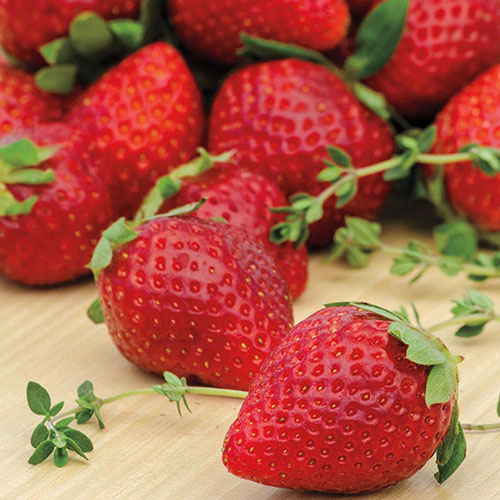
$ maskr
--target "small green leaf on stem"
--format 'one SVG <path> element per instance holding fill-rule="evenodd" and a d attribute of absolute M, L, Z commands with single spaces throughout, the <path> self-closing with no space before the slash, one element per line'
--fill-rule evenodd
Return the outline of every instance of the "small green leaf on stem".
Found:
<path fill-rule="evenodd" d="M 49 416 L 51 406 L 51 402 L 50 397 L 46 389 L 36 382 L 30 381 L 27 386 L 27 399 L 29 407 L 34 414 L 45 416 Z"/>
<path fill-rule="evenodd" d="M 28 461 L 29 464 L 34 465 L 41 463 L 49 457 L 53 451 L 55 447 L 51 440 L 44 440 L 37 446 L 34 452 L 31 456 Z"/>
<path fill-rule="evenodd" d="M 54 454 L 54 462 L 56 466 L 60 468 L 67 464 L 68 460 L 68 454 L 66 448 L 67 447 L 56 447 Z"/>
<path fill-rule="evenodd" d="M 64 405 L 64 402 L 62 401 L 58 403 L 51 408 L 49 413 L 51 417 L 56 416 L 62 409 Z"/>
<path fill-rule="evenodd" d="M 34 430 L 31 437 L 31 444 L 33 448 L 37 448 L 43 441 L 47 440 L 49 436 L 49 432 L 44 422 L 38 424 Z"/>
<path fill-rule="evenodd" d="M 99 298 L 96 298 L 92 303 L 87 310 L 87 315 L 92 322 L 96 324 L 102 324 L 105 322 L 104 315 Z"/>

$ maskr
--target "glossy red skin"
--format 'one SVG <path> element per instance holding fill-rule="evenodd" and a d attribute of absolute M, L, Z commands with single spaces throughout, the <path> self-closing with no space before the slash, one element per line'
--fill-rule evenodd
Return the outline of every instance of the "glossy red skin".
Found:
<path fill-rule="evenodd" d="M 114 219 L 109 194 L 98 177 L 89 170 L 98 163 L 89 153 L 86 138 L 83 134 L 67 126 L 60 125 L 41 125 L 33 129 L 18 129 L 16 133 L 2 138 L 3 144 L 26 136 L 39 145 L 51 145 L 58 144 L 60 148 L 56 155 L 38 167 L 42 169 L 52 168 L 55 172 L 55 182 L 43 186 L 7 185 L 16 199 L 23 200 L 33 195 L 40 196 L 30 214 L 0 217 L 0 274 L 19 282 L 30 285 L 51 285 L 73 280 L 90 272 L 85 266 L 90 262 L 93 250 L 102 232 Z"/>
<path fill-rule="evenodd" d="M 405 359 L 406 347 L 387 332 L 390 321 L 352 306 L 322 309 L 293 328 L 265 363 L 252 385 L 237 418 L 228 431 L 223 448 L 223 461 L 229 471 L 240 477 L 269 485 L 289 488 L 351 494 L 376 490 L 400 481 L 412 475 L 424 465 L 434 453 L 445 435 L 450 424 L 454 401 L 427 407 L 425 403 L 425 389 L 429 369 Z"/>
<path fill-rule="evenodd" d="M 79 14 L 86 11 L 94 11 L 106 19 L 119 18 L 133 18 L 138 16 L 140 4 L 140 0 L 36 0 L 36 6 L 32 0 L 0 0 L 0 45 L 8 52 L 20 60 L 32 64 L 41 65 L 45 63 L 38 49 L 43 45 L 63 36 L 67 35 L 71 21 Z"/>
<path fill-rule="evenodd" d="M 170 0 L 168 4 L 172 22 L 182 40 L 195 52 L 206 58 L 219 63 L 230 64 L 235 63 L 238 59 L 236 52 L 242 45 L 239 38 L 240 32 L 246 32 L 261 37 L 295 44 L 321 51 L 332 49 L 345 37 L 350 21 L 349 11 L 345 0 L 231 0 L 222 2 L 218 1 L 190 0 Z"/>
<path fill-rule="evenodd" d="M 450 101 L 436 119 L 437 136 L 432 153 L 455 153 L 462 147 L 468 144 L 475 143 L 500 149 L 500 73 L 500 65 L 497 65 L 479 77 L 454 97 Z M 447 196 L 449 201 L 458 214 L 471 222 L 480 229 L 487 231 L 500 231 L 500 175 L 489 176 L 470 163 L 462 163 L 447 164 L 444 170 Z"/>
<path fill-rule="evenodd" d="M 201 142 L 204 120 L 200 95 L 193 78 L 180 54 L 170 45 L 160 42 L 145 47 L 123 61 L 85 91 L 76 106 L 67 116 L 68 122 L 89 132 L 95 140 L 95 147 L 103 159 L 105 167 L 102 176 L 107 177 L 116 209 L 124 216 L 133 216 L 144 196 L 158 177 L 167 173 L 174 167 L 189 160 Z"/>
<path fill-rule="evenodd" d="M 360 104 L 342 81 L 323 67 L 300 60 L 288 59 L 249 66 L 229 76 L 216 97 L 211 113 L 208 144 L 210 151 L 219 152 L 235 149 L 238 166 L 269 176 L 277 181 L 286 195 L 298 192 L 320 193 L 329 184 L 316 181 L 317 174 L 325 168 L 326 146 L 335 145 L 345 149 L 352 157 L 355 167 L 363 167 L 391 157 L 394 149 L 390 128 L 372 112 Z M 309 243 L 316 246 L 330 243 L 335 229 L 342 225 L 346 214 L 371 219 L 376 217 L 390 190 L 382 175 L 373 175 L 362 179 L 359 184 L 359 194 L 345 207 L 336 210 L 334 196 L 326 202 L 324 219 L 312 226 Z"/>
<path fill-rule="evenodd" d="M 270 255 L 243 229 L 220 222 L 203 220 L 194 217 L 176 218 L 166 217 L 147 222 L 138 228 L 139 237 L 115 251 L 111 265 L 101 273 L 98 283 L 105 319 L 113 340 L 122 354 L 130 361 L 145 370 L 160 374 L 167 369 L 198 383 L 246 390 L 265 359 L 293 324 L 291 301 L 286 283 Z"/>
<path fill-rule="evenodd" d="M 406 27 L 399 45 L 390 62 L 375 75 L 367 80 L 368 85 L 383 93 L 391 104 L 402 114 L 411 119 L 421 119 L 431 117 L 442 108 L 447 101 L 464 86 L 483 71 L 500 61 L 500 39 L 498 35 L 498 27 L 500 23 L 500 3 L 495 0 L 411 0 Z"/>
<path fill-rule="evenodd" d="M 228 165 L 213 168 L 195 179 L 185 179 L 179 193 L 164 204 L 162 210 L 167 211 L 173 208 L 195 202 L 205 197 L 206 201 L 197 211 L 196 215 L 201 218 L 211 219 L 216 218 L 223 218 L 229 223 L 243 228 L 260 241 L 274 258 L 288 284 L 292 298 L 297 299 L 304 291 L 307 281 L 307 273 L 308 258 L 306 248 L 296 249 L 291 243 L 277 245 L 270 242 L 269 235 L 271 228 L 276 224 L 284 220 L 283 214 L 272 213 L 268 208 L 284 206 L 288 203 L 276 183 L 261 175 L 243 170 L 233 168 Z"/>
<path fill-rule="evenodd" d="M 0 136 L 11 132 L 19 127 L 32 127 L 41 123 L 62 119 L 61 103 L 58 98 L 40 90 L 36 85 L 32 75 L 20 69 L 7 66 L 2 64 L 0 68 Z"/>

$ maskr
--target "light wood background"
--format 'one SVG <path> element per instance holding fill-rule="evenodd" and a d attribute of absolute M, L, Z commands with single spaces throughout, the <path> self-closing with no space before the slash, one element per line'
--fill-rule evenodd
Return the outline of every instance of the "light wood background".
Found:
<path fill-rule="evenodd" d="M 25 387 L 29 380 L 37 381 L 48 389 L 54 402 L 61 400 L 71 404 L 79 384 L 88 378 L 93 382 L 98 396 L 105 397 L 128 389 L 146 387 L 158 382 L 156 377 L 141 372 L 122 358 L 111 342 L 104 326 L 95 327 L 86 319 L 85 310 L 95 295 L 94 284 L 88 281 L 46 290 L 28 289 L 0 279 L 0 496 L 9 499 L 140 499 L 151 498 L 185 500 L 271 500 L 326 499 L 327 495 L 276 489 L 241 480 L 227 473 L 221 461 L 221 445 L 226 431 L 238 412 L 240 401 L 198 396 L 189 396 L 192 413 L 179 417 L 173 404 L 159 396 L 142 396 L 121 401 L 102 408 L 107 428 L 101 432 L 94 423 L 86 424 L 85 429 L 94 442 L 95 450 L 89 454 L 90 463 L 74 457 L 66 467 L 58 470 L 50 461 L 34 467 L 26 464 L 32 450 L 28 440 L 38 420 L 28 409 L 25 399 Z M 373 302 L 393 309 L 415 300 L 425 324 L 432 324 L 447 317 L 451 299 L 460 297 L 471 284 L 465 279 L 444 277 L 432 271 L 419 282 L 409 287 L 407 279 L 388 276 L 389 258 L 379 254 L 366 270 L 352 270 L 342 263 L 325 263 L 322 254 L 311 259 L 309 289 L 295 305 L 295 320 L 300 320 L 330 301 L 351 299 Z M 361 498 L 392 500 L 419 499 L 500 499 L 500 433 L 468 434 L 468 456 L 463 467 L 441 487 L 434 480 L 435 463 L 431 462 L 409 480 L 396 486 Z M 453 332 L 444 331 L 442 337 L 454 353 L 465 355 L 466 361 L 460 365 L 461 377 L 460 401 L 462 421 L 481 423 L 497 421 L 495 410 L 500 384 L 500 325 L 490 325 L 482 336 L 472 339 L 453 338 Z M 391 215 L 389 208 L 384 228 L 384 237 L 390 244 L 403 244 L 411 235 L 426 238 L 430 230 L 418 210 L 412 216 L 419 224 L 411 227 Z M 479 285 L 500 306 L 500 279 Z M 396 208 L 401 217 L 406 209 Z"/>

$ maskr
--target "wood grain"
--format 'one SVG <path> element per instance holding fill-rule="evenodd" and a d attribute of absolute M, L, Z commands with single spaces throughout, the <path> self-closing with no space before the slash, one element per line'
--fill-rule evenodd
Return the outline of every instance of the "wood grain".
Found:
<path fill-rule="evenodd" d="M 228 474 L 222 464 L 220 451 L 225 432 L 237 414 L 240 401 L 191 395 L 190 402 L 193 413 L 178 417 L 174 406 L 161 397 L 147 396 L 124 400 L 104 408 L 105 430 L 99 431 L 93 423 L 85 426 L 97 449 L 89 454 L 90 462 L 72 458 L 71 464 L 59 471 L 49 462 L 33 467 L 26 463 L 30 453 L 29 437 L 38 419 L 28 411 L 25 399 L 25 387 L 28 380 L 35 380 L 48 388 L 54 399 L 72 402 L 77 385 L 87 379 L 93 380 L 98 395 L 103 397 L 133 388 L 148 387 L 159 380 L 155 377 L 141 372 L 122 358 L 111 342 L 104 326 L 93 327 L 87 319 L 84 311 L 96 293 L 90 280 L 47 290 L 27 289 L 6 281 L 0 281 L 0 364 L 2 371 L 0 385 L 2 408 L 0 415 L 0 495 L 10 499 L 42 499 L 67 498 L 76 499 L 155 498 L 182 500 L 271 500 L 326 499 L 325 495 L 276 489 L 241 480 Z M 378 254 L 367 269 L 355 271 L 340 263 L 325 263 L 323 255 L 314 255 L 310 267 L 310 286 L 295 307 L 296 321 L 303 319 L 329 301 L 350 299 L 370 301 L 393 309 L 415 300 L 426 324 L 438 322 L 447 315 L 451 298 L 459 298 L 471 284 L 463 278 L 448 279 L 433 271 L 410 287 L 407 280 L 388 276 L 390 258 Z M 432 462 L 405 483 L 362 498 L 392 500 L 418 499 L 500 499 L 500 434 L 491 433 L 479 435 L 468 434 L 468 457 L 460 471 L 441 487 L 432 478 L 436 466 Z M 500 387 L 500 327 L 491 325 L 483 335 L 474 339 L 453 338 L 453 332 L 446 331 L 441 335 L 454 353 L 466 355 L 466 360 L 461 366 L 460 403 L 463 421 L 480 423 L 496 421 L 495 408 Z M 384 234 L 390 244 L 402 244 L 410 237 L 410 229 L 390 215 Z M 480 287 L 500 305 L 499 281 L 490 281 Z M 412 227 L 411 234 L 426 237 L 421 228 Z"/>

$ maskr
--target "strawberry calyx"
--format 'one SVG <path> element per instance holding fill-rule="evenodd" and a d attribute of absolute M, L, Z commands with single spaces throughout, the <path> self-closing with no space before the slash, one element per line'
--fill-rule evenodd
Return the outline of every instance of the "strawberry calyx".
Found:
<path fill-rule="evenodd" d="M 130 397 L 152 394 L 159 394 L 176 403 L 179 415 L 181 415 L 180 401 L 190 411 L 185 395 L 189 393 L 194 394 L 218 396 L 244 399 L 248 392 L 217 388 L 188 386 L 185 378 L 180 378 L 169 372 L 164 372 L 165 383 L 148 388 L 126 391 L 107 398 L 100 398 L 95 395 L 93 385 L 90 381 L 86 381 L 77 388 L 77 406 L 63 412 L 64 401 L 52 405 L 50 396 L 47 390 L 36 382 L 28 382 L 26 393 L 29 408 L 35 414 L 43 417 L 42 421 L 36 426 L 31 436 L 31 444 L 34 450 L 28 461 L 32 466 L 44 461 L 52 455 L 56 467 L 62 467 L 68 463 L 69 457 L 68 451 L 73 452 L 88 461 L 87 453 L 93 451 L 93 443 L 86 434 L 72 427 L 73 423 L 82 424 L 88 422 L 94 415 L 101 430 L 105 427 L 101 414 L 101 408 L 105 405 Z"/>
<path fill-rule="evenodd" d="M 70 24 L 68 36 L 53 40 L 39 49 L 48 66 L 37 71 L 35 79 L 38 87 L 49 92 L 65 95 L 71 93 L 77 80 L 87 84 L 92 83 L 119 61 L 146 45 L 161 39 L 172 42 L 173 38 L 167 23 L 164 3 L 159 0 L 143 0 L 141 7 L 141 14 L 139 20 L 125 19 L 106 20 L 96 13 L 89 11 L 77 15 Z"/>
<path fill-rule="evenodd" d="M 55 155 L 58 149 L 57 147 L 38 147 L 30 140 L 26 138 L 0 146 L 0 216 L 11 216 L 29 214 L 37 201 L 38 197 L 34 195 L 22 201 L 17 200 L 8 189 L 8 184 L 44 185 L 52 183 L 55 179 L 54 171 L 51 169 L 42 170 L 35 167 L 49 159 Z"/>

